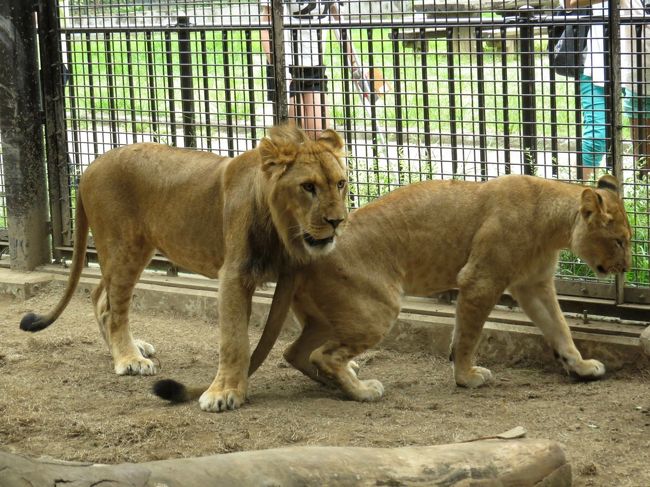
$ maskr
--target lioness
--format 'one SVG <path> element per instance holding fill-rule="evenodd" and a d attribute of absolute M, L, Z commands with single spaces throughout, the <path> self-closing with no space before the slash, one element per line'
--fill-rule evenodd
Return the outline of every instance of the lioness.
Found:
<path fill-rule="evenodd" d="M 616 179 L 611 176 L 601 177 L 596 189 L 528 176 L 511 175 L 481 183 L 457 181 L 427 181 L 400 188 L 352 213 L 335 251 L 300 270 L 292 306 L 303 327 L 302 335 L 283 353 L 287 361 L 312 379 L 337 385 L 353 400 L 376 401 L 383 395 L 383 386 L 378 380 L 358 380 L 352 358 L 380 342 L 397 318 L 403 294 L 427 296 L 453 288 L 459 289 L 450 359 L 453 363 L 455 380 L 459 386 L 478 387 L 491 378 L 490 371 L 473 363 L 483 324 L 504 290 L 509 289 L 522 308 L 540 329 L 566 369 L 580 378 L 589 379 L 602 377 L 605 366 L 597 360 L 584 360 L 575 346 L 555 294 L 554 277 L 560 249 L 569 248 L 600 275 L 625 271 L 630 265 L 630 229 Z M 280 330 L 266 328 L 253 357 L 251 372 L 264 360 Z M 166 398 L 183 401 L 197 392 L 176 383 Z"/>
<path fill-rule="evenodd" d="M 269 320 L 284 320 L 293 291 L 293 268 L 328 253 L 334 246 L 346 215 L 346 169 L 343 159 L 343 140 L 335 131 L 327 130 L 314 142 L 295 126 L 283 125 L 272 128 L 257 148 L 231 159 L 209 153 L 149 143 L 136 144 L 111 150 L 96 159 L 81 176 L 77 201 L 75 244 L 71 270 L 64 296 L 53 311 L 43 316 L 30 313 L 21 320 L 22 330 L 36 331 L 46 328 L 59 317 L 70 300 L 82 272 L 89 226 L 92 231 L 102 274 L 100 284 L 92 294 L 95 314 L 102 334 L 112 354 L 116 374 L 156 374 L 156 367 L 149 358 L 154 352 L 152 345 L 133 338 L 129 329 L 128 313 L 134 287 L 141 273 L 157 249 L 179 267 L 220 280 L 219 297 L 220 352 L 218 373 L 212 384 L 202 395 L 199 402 L 204 411 L 219 411 L 238 408 L 246 398 L 249 355 L 247 329 L 253 293 L 257 284 L 277 278 L 278 282 Z"/>

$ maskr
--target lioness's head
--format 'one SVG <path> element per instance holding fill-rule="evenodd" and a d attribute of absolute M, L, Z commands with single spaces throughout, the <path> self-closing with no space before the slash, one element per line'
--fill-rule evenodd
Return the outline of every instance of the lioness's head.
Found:
<path fill-rule="evenodd" d="M 303 131 L 292 124 L 275 126 L 260 143 L 259 147 L 267 188 L 268 201 L 274 225 L 291 256 L 301 261 L 307 260 L 311 256 L 323 254 L 333 249 L 346 217 L 347 177 L 343 155 L 344 141 L 334 130 L 326 129 L 317 140 L 310 140 Z"/>
<path fill-rule="evenodd" d="M 597 274 L 602 275 L 610 273 L 625 272 L 631 265 L 631 229 L 620 193 L 620 187 L 617 179 L 610 175 L 605 175 L 599 179 L 596 189 L 586 188 L 582 191 L 580 211 L 577 223 L 574 228 L 572 239 L 572 250 L 592 268 Z"/>

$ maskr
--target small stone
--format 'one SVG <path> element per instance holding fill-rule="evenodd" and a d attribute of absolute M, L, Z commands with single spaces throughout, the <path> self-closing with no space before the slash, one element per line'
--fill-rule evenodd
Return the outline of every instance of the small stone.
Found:
<path fill-rule="evenodd" d="M 640 338 L 640 344 L 642 349 L 646 355 L 650 356 L 650 326 L 649 326 L 641 333 Z"/>

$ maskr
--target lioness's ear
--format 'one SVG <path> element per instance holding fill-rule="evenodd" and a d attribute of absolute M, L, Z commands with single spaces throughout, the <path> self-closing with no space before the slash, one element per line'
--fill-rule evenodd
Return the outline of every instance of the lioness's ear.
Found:
<path fill-rule="evenodd" d="M 339 156 L 343 156 L 344 141 L 340 135 L 335 131 L 331 129 L 325 129 L 321 134 L 317 140 L 325 145 L 334 153 Z"/>
<path fill-rule="evenodd" d="M 611 175 L 607 174 L 598 179 L 597 186 L 598 189 L 606 189 L 615 192 L 618 196 L 620 193 L 620 186 L 618 181 L 616 177 Z"/>
<path fill-rule="evenodd" d="M 262 169 L 266 172 L 277 169 L 286 170 L 288 165 L 296 160 L 297 147 L 293 144 L 286 144 L 277 143 L 267 137 L 265 137 L 261 140 L 258 148 L 260 153 L 262 165 Z"/>
<path fill-rule="evenodd" d="M 581 205 L 580 210 L 583 217 L 588 221 L 596 215 L 601 215 L 604 211 L 602 197 L 593 189 L 589 188 L 585 188 L 582 193 L 581 198 Z"/>

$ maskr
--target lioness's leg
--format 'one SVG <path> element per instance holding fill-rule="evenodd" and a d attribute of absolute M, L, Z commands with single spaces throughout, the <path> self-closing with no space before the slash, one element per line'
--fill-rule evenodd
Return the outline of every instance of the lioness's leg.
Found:
<path fill-rule="evenodd" d="M 561 311 L 557 298 L 554 284 L 552 278 L 532 285 L 523 285 L 516 287 L 511 287 L 511 292 L 522 308 L 531 319 L 542 331 L 546 340 L 550 345 L 554 352 L 568 372 L 573 373 L 582 379 L 595 379 L 603 376 L 605 372 L 605 366 L 597 360 L 584 360 L 574 344 L 568 325 Z"/>
<path fill-rule="evenodd" d="M 380 342 L 384 334 L 373 333 L 370 329 L 363 337 L 359 336 L 357 340 L 347 336 L 346 343 L 336 340 L 329 340 L 310 354 L 310 361 L 318 368 L 318 375 L 324 375 L 334 380 L 350 398 L 359 401 L 377 401 L 383 396 L 384 390 L 382 383 L 376 379 L 360 380 L 352 366 L 352 359 Z"/>
<path fill-rule="evenodd" d="M 450 360 L 453 360 L 455 381 L 457 385 L 467 387 L 477 387 L 486 383 L 493 376 L 488 368 L 474 366 L 474 360 L 483 326 L 490 312 L 504 289 L 495 283 L 476 278 L 470 284 L 460 287 L 456 311 L 456 320 L 452 339 Z"/>
<path fill-rule="evenodd" d="M 219 305 L 219 366 L 217 375 L 211 385 L 202 395 L 199 400 L 200 408 L 205 411 L 219 412 L 240 407 L 246 399 L 250 358 L 248 335 L 248 323 L 251 311 L 251 304 L 254 287 L 244 282 L 238 270 L 233 272 L 222 268 L 220 276 Z"/>
<path fill-rule="evenodd" d="M 98 247 L 98 253 L 102 270 L 102 283 L 93 296 L 95 303 L 95 312 L 113 357 L 115 372 L 119 375 L 155 375 L 156 367 L 152 361 L 143 356 L 142 351 L 153 352 L 153 347 L 145 342 L 134 340 L 131 334 L 128 316 L 133 290 L 142 271 L 149 261 L 154 251 L 153 247 L 139 246 L 123 246 L 119 249 L 113 249 L 109 253 Z"/>
<path fill-rule="evenodd" d="M 331 329 L 320 324 L 313 318 L 306 317 L 298 319 L 304 324 L 300 335 L 285 351 L 283 355 L 286 361 L 298 370 L 315 381 L 331 386 L 336 385 L 332 378 L 320 373 L 319 369 L 310 361 L 310 357 L 313 351 L 325 343 L 331 336 Z"/>

